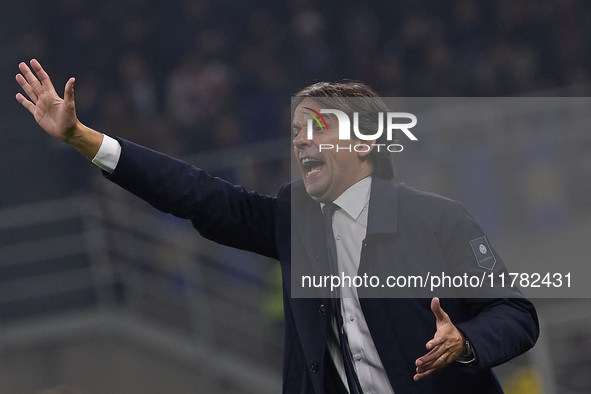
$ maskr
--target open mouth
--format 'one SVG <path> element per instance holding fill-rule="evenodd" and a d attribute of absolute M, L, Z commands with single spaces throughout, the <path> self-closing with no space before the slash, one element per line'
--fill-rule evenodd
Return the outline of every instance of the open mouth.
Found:
<path fill-rule="evenodd" d="M 308 177 L 313 175 L 316 173 L 320 172 L 320 171 L 324 165 L 324 162 L 320 160 L 313 158 L 305 158 L 300 161 L 304 170 L 305 176 Z"/>

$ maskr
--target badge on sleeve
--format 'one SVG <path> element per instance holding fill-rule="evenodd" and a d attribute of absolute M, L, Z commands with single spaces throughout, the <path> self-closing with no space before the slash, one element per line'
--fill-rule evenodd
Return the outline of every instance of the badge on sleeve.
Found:
<path fill-rule="evenodd" d="M 496 259 L 494 255 L 486 237 L 483 236 L 470 241 L 470 244 L 477 261 L 478 266 L 484 269 L 492 270 L 496 263 Z"/>

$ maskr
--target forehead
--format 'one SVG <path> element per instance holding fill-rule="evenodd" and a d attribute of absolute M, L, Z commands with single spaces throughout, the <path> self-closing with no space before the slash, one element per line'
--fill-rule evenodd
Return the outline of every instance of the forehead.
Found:
<path fill-rule="evenodd" d="M 327 107 L 323 106 L 311 98 L 304 98 L 296 107 L 293 112 L 293 116 L 292 121 L 293 125 L 300 126 L 305 125 L 308 119 L 311 119 L 310 112 L 309 108 L 318 112 L 322 109 L 327 109 Z M 331 114 L 323 114 L 323 116 L 329 124 L 334 115 Z"/>
<path fill-rule="evenodd" d="M 304 98 L 296 107 L 294 111 L 294 117 L 299 116 L 306 115 L 303 113 L 308 112 L 310 112 L 306 110 L 305 107 L 311 108 L 315 110 L 320 110 L 321 108 L 320 104 L 314 100 L 310 98 Z"/>

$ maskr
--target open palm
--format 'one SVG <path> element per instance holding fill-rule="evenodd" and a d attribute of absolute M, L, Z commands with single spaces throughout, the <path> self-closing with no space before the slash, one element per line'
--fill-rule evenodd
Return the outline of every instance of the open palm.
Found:
<path fill-rule="evenodd" d="M 30 63 L 35 75 L 31 70 L 23 61 L 19 66 L 21 73 L 16 75 L 16 79 L 28 97 L 28 100 L 23 94 L 19 93 L 16 96 L 17 101 L 32 113 L 37 123 L 50 135 L 63 141 L 68 141 L 72 135 L 78 120 L 76 116 L 74 96 L 74 78 L 70 78 L 66 83 L 64 95 L 64 99 L 60 98 L 52 84 L 51 80 L 38 61 L 33 59 Z"/>

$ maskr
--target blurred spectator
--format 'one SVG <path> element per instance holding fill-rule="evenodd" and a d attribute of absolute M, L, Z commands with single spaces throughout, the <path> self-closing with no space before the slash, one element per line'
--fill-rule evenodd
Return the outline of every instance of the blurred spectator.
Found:
<path fill-rule="evenodd" d="M 119 65 L 119 69 L 121 84 L 128 101 L 131 103 L 135 114 L 142 119 L 157 112 L 157 95 L 155 83 L 151 76 L 148 65 L 146 63 L 145 59 L 141 57 L 138 53 L 130 53 L 122 56 Z"/>
<path fill-rule="evenodd" d="M 223 36 L 218 31 L 210 31 L 204 36 L 208 40 L 198 40 L 197 45 L 185 55 L 180 65 L 172 71 L 168 81 L 166 100 L 166 107 L 171 118 L 175 121 L 181 132 L 180 136 L 184 145 L 190 148 L 195 152 L 211 149 L 211 126 L 216 117 L 222 115 L 231 105 L 231 71 L 229 66 L 217 56 L 225 44 Z"/>

